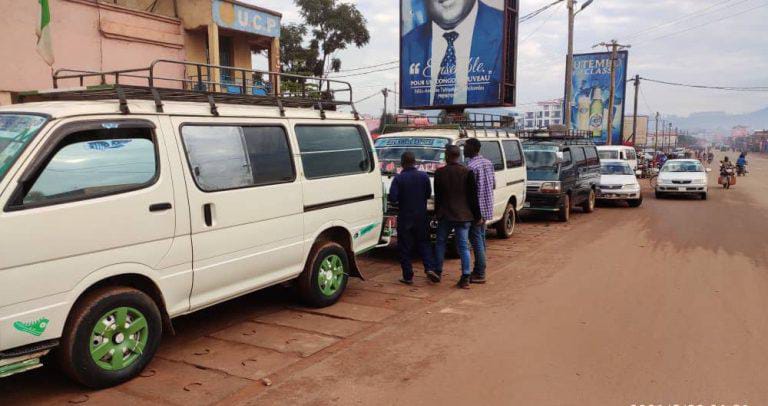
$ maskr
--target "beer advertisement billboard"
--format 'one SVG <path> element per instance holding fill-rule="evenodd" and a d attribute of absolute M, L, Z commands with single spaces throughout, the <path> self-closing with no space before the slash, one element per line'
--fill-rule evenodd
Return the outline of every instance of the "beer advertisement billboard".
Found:
<path fill-rule="evenodd" d="M 614 105 L 610 107 L 611 57 L 611 52 L 600 53 L 580 54 L 574 55 L 572 82 L 572 99 L 566 102 L 566 108 L 571 107 L 571 120 L 570 127 L 575 130 L 590 131 L 593 135 L 595 142 L 602 144 L 607 143 L 608 128 L 608 113 L 613 116 L 613 127 L 610 132 L 612 137 L 612 144 L 621 146 L 623 131 L 628 59 L 628 51 L 620 51 L 615 64 L 615 92 Z"/>
<path fill-rule="evenodd" d="M 424 109 L 509 106 L 514 106 L 516 71 L 518 0 L 400 0 L 400 103 L 403 109 Z"/>

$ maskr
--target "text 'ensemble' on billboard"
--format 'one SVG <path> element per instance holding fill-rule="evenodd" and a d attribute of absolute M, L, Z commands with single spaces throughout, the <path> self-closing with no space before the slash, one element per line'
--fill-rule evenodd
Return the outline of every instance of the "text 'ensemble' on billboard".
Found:
<path fill-rule="evenodd" d="M 505 5 L 511 0 L 401 0 L 401 104 L 403 108 L 455 107 L 476 106 L 493 106 L 505 104 L 505 82 L 514 79 L 505 77 L 507 56 L 514 56 L 515 41 L 510 41 L 506 28 L 517 22 L 516 8 L 513 15 L 515 20 L 511 22 Z"/>

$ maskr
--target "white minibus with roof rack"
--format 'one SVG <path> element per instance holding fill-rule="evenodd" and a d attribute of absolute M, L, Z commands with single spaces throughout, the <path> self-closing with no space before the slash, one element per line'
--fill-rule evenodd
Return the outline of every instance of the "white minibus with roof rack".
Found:
<path fill-rule="evenodd" d="M 92 388 L 112 386 L 136 376 L 153 359 L 163 331 L 171 329 L 171 319 L 259 289 L 293 280 L 304 303 L 318 307 L 334 304 L 344 292 L 349 276 L 361 276 L 354 256 L 379 244 L 383 213 L 381 177 L 369 133 L 357 114 L 326 110 L 344 102 L 242 95 L 153 87 L 112 85 L 24 94 L 24 103 L 0 108 L 0 377 L 40 367 L 40 357 L 53 350 L 64 371 L 73 379 Z M 85 74 L 71 75 L 86 81 L 98 74 Z M 200 69 L 202 65 L 186 63 L 185 68 Z M 117 73 L 103 74 L 116 82 Z M 146 78 L 153 84 L 151 67 Z"/>

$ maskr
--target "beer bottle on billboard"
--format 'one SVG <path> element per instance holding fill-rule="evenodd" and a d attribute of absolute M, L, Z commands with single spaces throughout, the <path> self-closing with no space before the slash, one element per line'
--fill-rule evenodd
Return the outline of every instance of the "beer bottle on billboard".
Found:
<path fill-rule="evenodd" d="M 604 115 L 604 108 L 602 96 L 602 91 L 600 87 L 595 87 L 592 94 L 592 100 L 590 110 L 589 126 L 593 134 L 593 137 L 599 137 L 602 135 L 602 131 Z"/>
<path fill-rule="evenodd" d="M 591 101 L 589 95 L 581 94 L 578 98 L 577 129 L 581 131 L 586 131 L 590 130 L 590 126 L 589 122 L 590 116 L 590 107 Z"/>

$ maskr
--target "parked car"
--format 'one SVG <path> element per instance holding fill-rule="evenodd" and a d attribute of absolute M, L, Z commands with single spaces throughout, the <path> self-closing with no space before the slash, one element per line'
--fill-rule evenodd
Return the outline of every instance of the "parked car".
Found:
<path fill-rule="evenodd" d="M 597 146 L 598 154 L 601 160 L 622 160 L 628 162 L 634 173 L 638 170 L 638 159 L 637 154 L 634 148 L 629 146 Z"/>
<path fill-rule="evenodd" d="M 634 172 L 628 162 L 621 160 L 601 160 L 601 177 L 597 199 L 604 201 L 626 201 L 630 207 L 638 207 L 643 203 L 643 198 L 640 185 Z"/>
<path fill-rule="evenodd" d="M 503 136 L 495 131 L 473 131 L 456 127 L 436 129 L 422 128 L 385 134 L 377 139 L 375 145 L 381 165 L 381 169 L 385 190 L 389 190 L 392 180 L 400 170 L 400 159 L 402 154 L 407 151 L 413 152 L 417 159 L 417 168 L 427 172 L 433 179 L 434 172 L 445 164 L 444 150 L 447 145 L 455 145 L 462 146 L 468 137 L 476 137 L 481 143 L 481 155 L 493 162 L 496 179 L 496 188 L 494 192 L 494 218 L 487 224 L 495 229 L 498 237 L 507 239 L 514 233 L 518 211 L 524 206 L 526 191 L 526 166 L 520 140 L 504 131 Z M 387 223 L 393 225 L 396 218 L 396 208 L 390 206 L 386 213 Z M 436 218 L 430 221 L 430 234 L 435 239 L 437 226 Z M 429 201 L 428 209 L 433 216 L 433 202 Z M 394 227 L 390 225 L 391 233 L 394 234 Z"/>
<path fill-rule="evenodd" d="M 667 161 L 661 169 L 658 176 L 655 194 L 657 198 L 662 198 L 672 194 L 693 194 L 701 197 L 702 200 L 706 200 L 708 191 L 708 178 L 707 173 L 712 170 L 704 168 L 700 161 L 693 159 L 675 159 Z"/>
<path fill-rule="evenodd" d="M 270 286 L 294 280 L 300 297 L 308 306 L 321 307 L 335 303 L 345 290 L 349 276 L 361 276 L 354 256 L 377 245 L 382 227 L 382 186 L 372 142 L 364 123 L 350 113 L 319 110 L 297 99 L 290 109 L 270 103 L 270 99 L 249 100 L 252 96 L 239 96 L 233 105 L 231 96 L 185 91 L 184 102 L 162 100 L 180 95 L 183 90 L 130 87 L 134 99 L 124 99 L 126 88 L 105 85 L 96 88 L 28 93 L 27 98 L 82 100 L 27 103 L 0 108 L 0 345 L 0 377 L 39 367 L 41 356 L 54 349 L 62 370 L 79 383 L 96 388 L 115 385 L 135 377 L 152 359 L 173 318 Z"/>
<path fill-rule="evenodd" d="M 580 206 L 585 213 L 592 213 L 595 207 L 597 188 L 600 181 L 600 161 L 595 147 L 590 139 L 583 139 L 548 137 L 532 137 L 523 140 L 523 148 L 527 163 L 528 177 L 527 196 L 524 210 L 557 213 L 560 221 L 566 222 L 570 220 L 571 209 L 575 206 Z"/>

